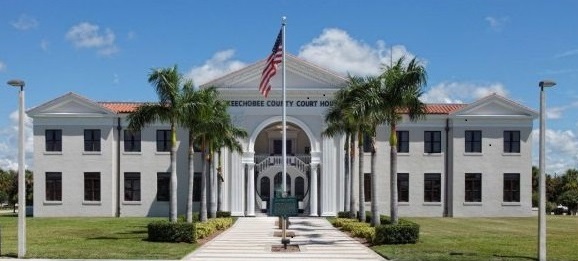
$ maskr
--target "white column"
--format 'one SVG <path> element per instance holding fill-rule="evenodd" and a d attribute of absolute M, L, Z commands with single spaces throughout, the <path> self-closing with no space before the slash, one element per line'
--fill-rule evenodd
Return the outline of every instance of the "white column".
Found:
<path fill-rule="evenodd" d="M 231 191 L 230 195 L 231 205 L 231 215 L 236 216 L 244 216 L 244 190 L 245 186 L 244 181 L 244 165 L 241 161 L 239 153 L 232 153 L 231 158 Z"/>
<path fill-rule="evenodd" d="M 320 185 L 321 193 L 321 216 L 335 216 L 337 213 L 336 209 L 337 207 L 337 202 L 336 198 L 339 196 L 336 194 L 337 188 L 337 184 L 336 169 L 337 164 L 336 159 L 339 157 L 336 153 L 336 143 L 334 139 L 330 138 L 323 138 L 323 152 L 321 166 L 322 166 L 321 177 L 321 187 Z"/>
<path fill-rule="evenodd" d="M 254 168 L 255 164 L 252 162 L 248 163 L 247 164 L 247 189 L 246 193 L 247 199 L 246 198 L 247 205 L 246 212 L 246 216 L 255 216 L 255 187 Z"/>
<path fill-rule="evenodd" d="M 318 163 L 311 163 L 310 166 L 311 170 L 310 181 L 310 216 L 314 216 L 314 217 L 318 216 L 318 196 L 317 198 L 318 192 L 318 183 L 317 179 L 318 173 L 317 168 L 318 170 Z"/>

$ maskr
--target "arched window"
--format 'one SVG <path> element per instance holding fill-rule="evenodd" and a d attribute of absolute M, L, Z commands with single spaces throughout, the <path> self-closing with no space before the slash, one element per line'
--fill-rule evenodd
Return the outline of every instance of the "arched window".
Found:
<path fill-rule="evenodd" d="M 260 181 L 260 193 L 262 200 L 269 200 L 270 196 L 270 179 L 267 177 L 262 177 Z"/>
<path fill-rule="evenodd" d="M 302 177 L 298 177 L 296 178 L 295 179 L 295 196 L 299 201 L 303 200 L 305 192 L 305 189 L 304 180 Z"/>
<path fill-rule="evenodd" d="M 282 179 L 281 172 L 279 172 L 275 175 L 274 180 L 274 189 L 277 193 L 277 191 L 282 192 Z M 287 174 L 286 181 L 286 186 L 288 195 L 292 195 L 290 189 L 291 191 L 291 177 L 288 175 Z"/>

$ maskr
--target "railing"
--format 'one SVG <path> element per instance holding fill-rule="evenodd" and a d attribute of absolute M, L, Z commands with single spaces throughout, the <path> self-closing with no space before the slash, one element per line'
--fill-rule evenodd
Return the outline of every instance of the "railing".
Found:
<path fill-rule="evenodd" d="M 258 172 L 262 172 L 268 168 L 272 166 L 277 166 L 283 164 L 283 156 L 276 156 L 256 155 L 255 158 L 256 165 L 255 166 L 255 170 Z M 287 165 L 292 166 L 296 168 L 300 171 L 304 173 L 309 169 L 310 155 L 299 155 L 297 156 L 287 156 Z"/>

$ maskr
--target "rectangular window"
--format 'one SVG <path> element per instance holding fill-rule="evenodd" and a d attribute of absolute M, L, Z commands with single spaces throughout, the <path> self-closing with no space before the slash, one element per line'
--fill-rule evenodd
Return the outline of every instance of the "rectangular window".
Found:
<path fill-rule="evenodd" d="M 280 140 L 273 140 L 273 154 L 276 155 L 282 155 L 282 140 L 278 139 Z M 288 155 L 292 154 L 292 140 L 286 140 L 286 154 Z"/>
<path fill-rule="evenodd" d="M 441 174 L 437 173 L 428 173 L 424 174 L 424 202 L 441 202 Z"/>
<path fill-rule="evenodd" d="M 46 196 L 45 200 L 48 201 L 62 201 L 62 176 L 61 172 L 47 172 L 46 175 Z"/>
<path fill-rule="evenodd" d="M 520 174 L 518 173 L 505 173 L 504 176 L 503 200 L 505 202 L 520 202 Z"/>
<path fill-rule="evenodd" d="M 198 202 L 202 201 L 201 200 L 201 189 L 202 173 L 200 172 L 195 172 L 194 174 L 193 193 L 193 201 Z"/>
<path fill-rule="evenodd" d="M 507 153 L 520 153 L 520 131 L 504 131 L 504 152 Z"/>
<path fill-rule="evenodd" d="M 470 131 L 465 131 L 465 152 L 470 153 L 481 153 L 482 151 L 482 131 L 478 130 L 468 130 Z"/>
<path fill-rule="evenodd" d="M 396 132 L 397 136 L 397 151 L 401 153 L 409 153 L 409 131 L 398 131 Z"/>
<path fill-rule="evenodd" d="M 169 130 L 157 130 L 156 132 L 156 136 L 157 152 L 170 152 L 171 146 L 171 131 Z"/>
<path fill-rule="evenodd" d="M 99 172 L 85 172 L 84 175 L 84 200 L 87 201 L 100 201 L 101 199 L 100 193 L 101 195 L 100 173 Z"/>
<path fill-rule="evenodd" d="M 48 151 L 57 152 L 62 151 L 62 130 L 58 129 L 49 129 L 45 130 L 45 150 Z"/>
<path fill-rule="evenodd" d="M 124 200 L 127 201 L 140 201 L 141 199 L 141 186 L 140 173 L 136 172 L 125 172 L 124 175 Z"/>
<path fill-rule="evenodd" d="M 427 153 L 441 153 L 441 131 L 425 131 L 424 134 L 424 152 Z"/>
<path fill-rule="evenodd" d="M 141 150 L 141 133 L 140 131 L 136 131 L 124 130 L 124 151 L 127 152 L 140 152 Z"/>
<path fill-rule="evenodd" d="M 364 134 L 363 137 L 363 152 L 368 153 L 372 152 L 372 137 L 370 135 Z"/>
<path fill-rule="evenodd" d="M 101 143 L 101 131 L 98 129 L 88 129 L 84 130 L 84 151 L 96 151 L 94 152 L 101 151 L 100 141 Z"/>
<path fill-rule="evenodd" d="M 481 202 L 482 200 L 482 177 L 481 173 L 466 173 L 465 176 L 465 202 Z"/>
<path fill-rule="evenodd" d="M 166 172 L 160 172 L 158 173 L 157 174 L 157 201 L 169 201 L 170 199 L 170 173 Z"/>
<path fill-rule="evenodd" d="M 398 197 L 398 202 L 409 202 L 409 173 L 398 173 L 397 181 Z"/>
<path fill-rule="evenodd" d="M 371 173 L 364 173 L 364 201 L 367 202 L 371 202 Z"/>

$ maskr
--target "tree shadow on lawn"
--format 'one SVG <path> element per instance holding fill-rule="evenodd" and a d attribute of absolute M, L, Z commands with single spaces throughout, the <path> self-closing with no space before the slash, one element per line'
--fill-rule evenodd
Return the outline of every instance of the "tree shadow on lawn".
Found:
<path fill-rule="evenodd" d="M 522 256 L 517 256 L 501 255 L 494 255 L 495 257 L 504 258 L 512 258 L 521 259 L 534 260 L 538 260 L 538 259 L 534 257 Z"/>

